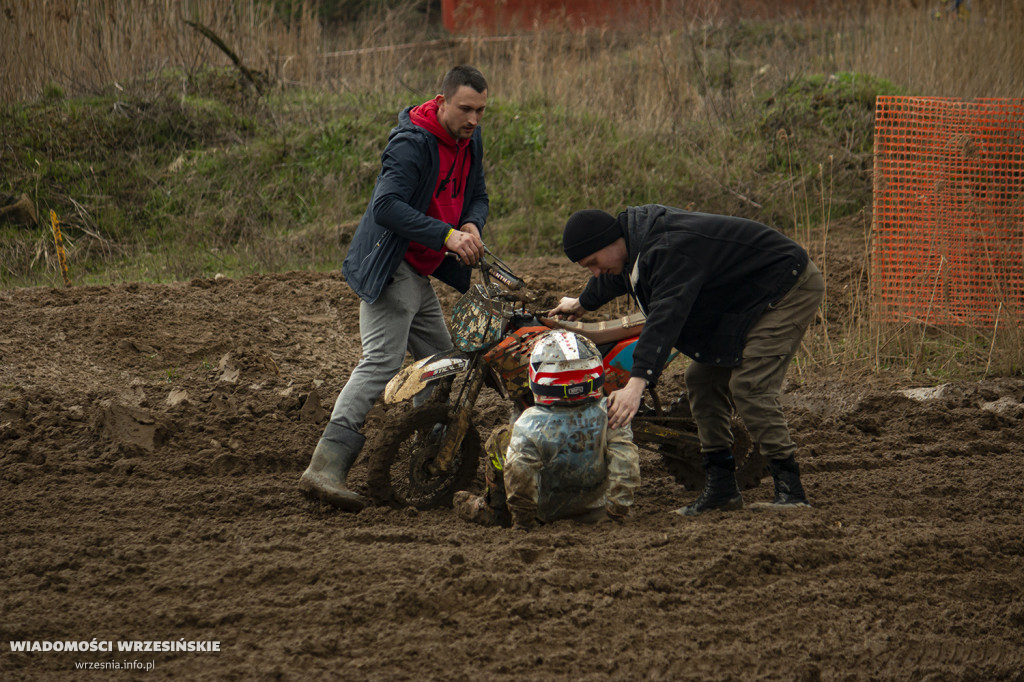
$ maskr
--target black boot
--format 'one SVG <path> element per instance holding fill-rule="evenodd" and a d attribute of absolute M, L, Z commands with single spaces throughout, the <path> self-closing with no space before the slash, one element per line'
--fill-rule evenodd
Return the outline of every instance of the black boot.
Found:
<path fill-rule="evenodd" d="M 706 453 L 702 456 L 706 475 L 705 487 L 696 500 L 689 505 L 676 510 L 678 514 L 685 516 L 695 516 L 707 511 L 716 509 L 724 511 L 737 510 L 743 508 L 743 501 L 739 491 L 735 475 L 735 460 L 730 449 Z"/>
<path fill-rule="evenodd" d="M 769 462 L 769 469 L 773 479 L 775 491 L 773 505 L 777 506 L 798 507 L 810 507 L 800 479 L 799 467 L 794 456 L 790 455 L 787 459 L 781 460 L 774 459 Z"/>
<path fill-rule="evenodd" d="M 313 499 L 318 499 L 346 511 L 357 512 L 365 507 L 367 499 L 348 488 L 346 482 L 347 474 L 354 463 L 366 438 L 357 432 L 344 429 L 336 429 L 337 433 L 331 433 L 340 437 L 341 442 L 321 437 L 316 447 L 309 465 L 300 478 L 299 486 L 303 493 Z"/>

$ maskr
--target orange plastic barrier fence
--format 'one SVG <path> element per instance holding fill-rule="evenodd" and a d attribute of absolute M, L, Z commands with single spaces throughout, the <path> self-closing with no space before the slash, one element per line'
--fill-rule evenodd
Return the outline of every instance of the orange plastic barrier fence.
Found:
<path fill-rule="evenodd" d="M 1024 99 L 980 99 L 966 102 L 958 99 L 885 96 L 876 101 L 874 177 L 874 229 L 871 268 L 871 301 L 875 320 L 885 322 L 918 321 L 927 324 L 989 328 L 1024 321 Z"/>

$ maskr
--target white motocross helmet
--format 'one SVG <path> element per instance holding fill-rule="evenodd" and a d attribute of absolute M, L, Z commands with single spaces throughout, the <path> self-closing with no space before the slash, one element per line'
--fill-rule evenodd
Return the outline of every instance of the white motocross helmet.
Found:
<path fill-rule="evenodd" d="M 591 340 L 566 330 L 555 330 L 545 334 L 534 346 L 530 356 L 529 373 L 529 382 L 536 404 L 544 405 L 561 404 L 571 404 L 602 397 L 602 386 L 604 382 L 604 368 L 601 354 Z"/>

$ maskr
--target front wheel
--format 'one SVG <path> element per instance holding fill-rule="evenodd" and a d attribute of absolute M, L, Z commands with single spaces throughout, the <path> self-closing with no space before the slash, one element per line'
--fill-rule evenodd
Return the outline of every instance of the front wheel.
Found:
<path fill-rule="evenodd" d="M 475 476 L 481 449 L 479 435 L 473 424 L 469 425 L 461 445 L 447 471 L 440 471 L 435 463 L 445 431 L 453 420 L 447 404 L 428 404 L 408 411 L 401 415 L 396 423 L 386 423 L 382 428 L 381 435 L 368 461 L 369 467 L 367 479 L 370 496 L 377 503 L 400 507 L 427 509 L 450 505 L 455 492 L 468 487 Z"/>

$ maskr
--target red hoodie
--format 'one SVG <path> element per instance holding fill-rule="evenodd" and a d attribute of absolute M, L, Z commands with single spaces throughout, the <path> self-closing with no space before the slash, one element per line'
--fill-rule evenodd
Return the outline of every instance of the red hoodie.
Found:
<path fill-rule="evenodd" d="M 410 110 L 410 119 L 412 123 L 432 133 L 438 142 L 439 166 L 440 170 L 426 215 L 442 221 L 458 229 L 465 196 L 465 188 L 470 169 L 469 156 L 469 140 L 455 140 L 437 119 L 438 105 L 437 100 L 430 100 Z M 411 242 L 404 257 L 419 274 L 431 275 L 442 261 L 447 250 L 444 246 L 439 252 L 415 242 Z"/>

